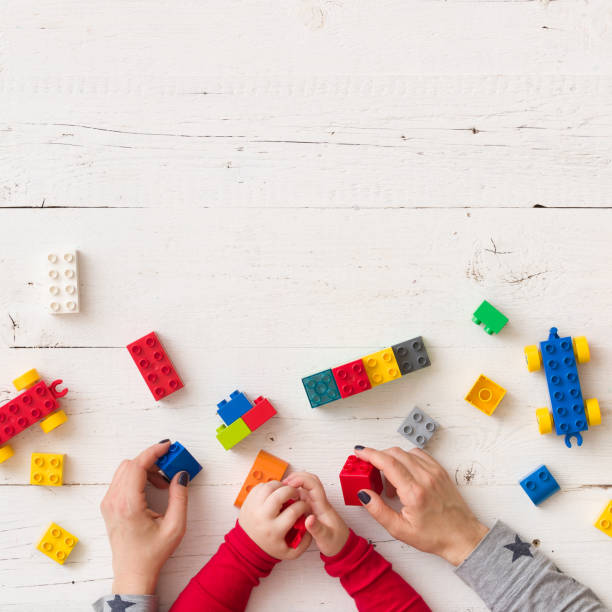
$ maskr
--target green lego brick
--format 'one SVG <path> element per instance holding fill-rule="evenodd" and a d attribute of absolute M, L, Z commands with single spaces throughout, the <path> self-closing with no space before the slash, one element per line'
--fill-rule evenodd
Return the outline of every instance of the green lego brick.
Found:
<path fill-rule="evenodd" d="M 473 314 L 472 320 L 476 325 L 484 324 L 484 331 L 489 335 L 499 333 L 508 322 L 508 318 L 504 315 L 488 302 L 484 300 Z"/>
<path fill-rule="evenodd" d="M 227 451 L 252 433 L 251 431 L 242 418 L 239 418 L 228 426 L 222 424 L 217 430 L 217 438 L 224 448 Z"/>

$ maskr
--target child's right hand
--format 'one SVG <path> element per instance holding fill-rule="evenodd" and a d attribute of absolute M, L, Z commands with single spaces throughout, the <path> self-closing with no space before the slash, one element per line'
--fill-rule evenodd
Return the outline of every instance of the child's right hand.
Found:
<path fill-rule="evenodd" d="M 309 502 L 312 512 L 306 519 L 306 528 L 314 539 L 321 553 L 326 556 L 333 556 L 339 553 L 347 542 L 349 535 L 349 528 L 328 501 L 322 484 L 317 476 L 304 472 L 298 472 L 288 476 L 283 482 L 291 487 L 301 488 L 304 492 L 303 497 Z"/>
<path fill-rule="evenodd" d="M 297 559 L 308 547 L 312 539 L 309 534 L 305 534 L 297 548 L 290 548 L 285 540 L 285 536 L 301 516 L 310 512 L 310 505 L 305 501 L 299 499 L 300 495 L 296 488 L 284 485 L 276 480 L 254 486 L 243 503 L 239 516 L 238 522 L 247 535 L 265 552 L 271 556 L 283 560 Z M 283 504 L 291 499 L 298 500 L 281 512 Z"/>

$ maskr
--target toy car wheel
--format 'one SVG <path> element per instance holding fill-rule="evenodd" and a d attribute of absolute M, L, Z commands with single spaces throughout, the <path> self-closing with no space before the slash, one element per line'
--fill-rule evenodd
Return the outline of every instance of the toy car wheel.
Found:
<path fill-rule="evenodd" d="M 13 381 L 13 384 L 18 391 L 22 391 L 29 388 L 39 381 L 40 377 L 36 369 L 31 369 Z"/>
<path fill-rule="evenodd" d="M 3 446 L 5 447 L 0 448 L 0 463 L 2 463 L 10 458 L 14 455 L 14 451 L 10 445 Z"/>
<path fill-rule="evenodd" d="M 554 424 L 553 418 L 550 412 L 547 408 L 538 408 L 536 411 L 536 417 L 538 422 L 539 434 L 547 434 L 552 432 Z"/>
<path fill-rule="evenodd" d="M 596 398 L 591 398 L 586 400 L 585 405 L 585 410 L 587 418 L 587 423 L 591 426 L 601 425 L 601 413 L 599 403 Z"/>
<path fill-rule="evenodd" d="M 586 339 L 583 335 L 582 337 L 574 337 L 573 342 L 574 352 L 577 362 L 581 364 L 590 361 L 590 350 Z"/>
<path fill-rule="evenodd" d="M 542 361 L 540 351 L 536 345 L 530 345 L 525 347 L 524 351 L 527 365 L 529 372 L 533 372 L 539 370 L 542 365 Z"/>
<path fill-rule="evenodd" d="M 66 422 L 68 418 L 66 414 L 63 410 L 59 410 L 40 422 L 40 426 L 44 432 L 44 433 L 48 433 L 53 430 L 60 426 Z"/>

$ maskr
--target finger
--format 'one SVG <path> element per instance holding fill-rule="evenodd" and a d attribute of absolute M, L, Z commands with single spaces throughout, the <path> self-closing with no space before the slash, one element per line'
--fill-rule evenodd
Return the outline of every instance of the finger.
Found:
<path fill-rule="evenodd" d="M 299 557 L 310 545 L 312 541 L 312 536 L 308 533 L 304 533 L 300 542 L 296 549 L 291 549 L 291 552 L 287 556 L 288 559 L 295 559 Z"/>
<path fill-rule="evenodd" d="M 147 506 L 144 494 L 145 485 L 147 480 L 147 475 L 146 471 L 132 460 L 128 460 L 126 464 L 120 483 L 120 492 L 131 505 L 134 509 L 139 505 L 145 508 Z"/>
<path fill-rule="evenodd" d="M 311 510 L 309 504 L 304 501 L 297 501 L 282 511 L 276 520 L 278 526 L 285 534 L 303 514 L 309 514 Z"/>
<path fill-rule="evenodd" d="M 318 545 L 320 540 L 324 540 L 331 537 L 331 530 L 325 525 L 320 521 L 317 518 L 314 514 L 310 514 L 306 519 L 305 524 L 307 530 L 312 536 L 317 544 Z"/>
<path fill-rule="evenodd" d="M 286 485 L 282 485 L 268 496 L 264 504 L 264 508 L 270 516 L 277 516 L 280 511 L 283 504 L 291 499 L 299 499 L 299 493 L 296 488 Z"/>
<path fill-rule="evenodd" d="M 134 460 L 141 467 L 146 470 L 153 467 L 158 459 L 167 453 L 170 446 L 170 441 L 166 441 L 151 446 L 140 453 Z"/>
<path fill-rule="evenodd" d="M 317 476 L 306 472 L 297 472 L 288 476 L 283 482 L 288 485 L 297 488 L 302 488 L 308 492 L 309 496 L 313 503 L 329 504 L 322 484 Z"/>
<path fill-rule="evenodd" d="M 162 515 L 159 513 L 149 508 L 147 508 L 146 511 L 147 515 L 151 518 L 153 519 L 157 519 L 161 517 Z"/>
<path fill-rule="evenodd" d="M 381 524 L 391 535 L 397 539 L 402 530 L 403 522 L 402 517 L 384 502 L 380 496 L 371 490 L 366 489 L 359 492 L 359 498 L 362 503 L 375 520 Z"/>
<path fill-rule="evenodd" d="M 385 478 L 384 486 L 385 494 L 388 498 L 392 498 L 396 496 L 397 495 L 397 491 L 395 486 L 387 479 L 389 478 Z"/>
<path fill-rule="evenodd" d="M 270 495 L 275 491 L 283 486 L 279 481 L 269 481 L 269 482 L 257 484 L 249 493 L 247 499 L 253 499 L 253 503 L 258 502 L 261 506 L 265 503 Z"/>
<path fill-rule="evenodd" d="M 408 452 L 411 453 L 418 457 L 422 461 L 426 464 L 430 466 L 437 466 L 441 467 L 439 463 L 428 453 L 424 450 L 419 448 L 415 448 Z"/>
<path fill-rule="evenodd" d="M 168 505 L 163 521 L 163 529 L 172 536 L 178 537 L 183 535 L 185 531 L 187 516 L 189 475 L 185 470 L 175 475 L 170 484 L 169 490 Z"/>
<path fill-rule="evenodd" d="M 430 467 L 418 454 L 414 453 L 414 449 L 406 451 L 398 447 L 391 447 L 383 451 L 396 459 L 411 475 L 416 480 L 417 476 L 429 471 Z"/>
<path fill-rule="evenodd" d="M 383 471 L 387 480 L 391 481 L 391 484 L 396 487 L 405 482 L 413 480 L 410 473 L 403 463 L 399 461 L 393 456 L 387 452 L 365 447 L 362 449 L 355 448 L 355 452 L 358 457 L 369 462 L 376 467 Z"/>

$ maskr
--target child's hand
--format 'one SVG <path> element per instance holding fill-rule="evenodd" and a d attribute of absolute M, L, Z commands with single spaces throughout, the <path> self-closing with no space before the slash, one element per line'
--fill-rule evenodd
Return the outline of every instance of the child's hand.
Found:
<path fill-rule="evenodd" d="M 283 482 L 291 487 L 300 487 L 303 491 L 302 497 L 309 502 L 312 512 L 306 519 L 306 528 L 313 538 L 322 554 L 326 556 L 333 556 L 339 553 L 347 542 L 349 535 L 349 529 L 344 521 L 338 514 L 328 501 L 322 484 L 317 476 L 304 472 L 298 472 L 287 477 Z"/>
<path fill-rule="evenodd" d="M 309 534 L 305 534 L 297 548 L 293 549 L 288 546 L 285 537 L 299 517 L 310 512 L 310 505 L 305 501 L 297 501 L 281 512 L 282 505 L 290 499 L 299 499 L 300 495 L 296 488 L 285 486 L 277 480 L 258 485 L 252 489 L 242 506 L 239 518 L 239 524 L 251 539 L 267 554 L 278 559 L 296 559 L 308 548 L 312 539 Z"/>

